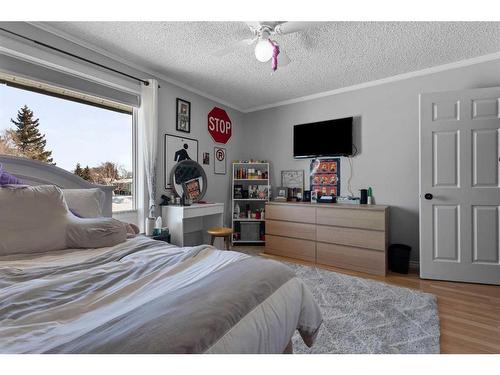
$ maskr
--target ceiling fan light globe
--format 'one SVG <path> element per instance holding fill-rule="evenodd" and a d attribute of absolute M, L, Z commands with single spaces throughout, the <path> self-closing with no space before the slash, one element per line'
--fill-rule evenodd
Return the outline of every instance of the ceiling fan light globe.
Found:
<path fill-rule="evenodd" d="M 269 61 L 272 57 L 273 53 L 273 47 L 270 42 L 266 39 L 260 39 L 257 43 L 255 47 L 255 55 L 258 61 L 263 62 L 265 62 Z"/>

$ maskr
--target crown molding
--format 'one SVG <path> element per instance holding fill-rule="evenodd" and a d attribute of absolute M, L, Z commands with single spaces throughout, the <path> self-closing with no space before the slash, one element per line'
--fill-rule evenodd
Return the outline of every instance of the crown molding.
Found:
<path fill-rule="evenodd" d="M 177 80 L 171 78 L 162 73 L 149 69 L 127 60 L 122 57 L 113 54 L 96 46 L 81 40 L 73 36 L 52 27 L 41 22 L 25 22 L 37 28 L 64 39 L 111 59 L 114 60 L 139 72 L 147 74 L 153 77 L 164 81 L 170 83 L 183 89 L 230 108 L 243 113 L 244 111 L 236 105 L 210 94 L 192 87 Z"/>
<path fill-rule="evenodd" d="M 245 113 L 249 113 L 286 105 L 317 99 L 343 93 L 357 90 L 376 86 L 413 78 L 432 74 L 440 72 L 469 66 L 481 63 L 500 59 L 500 52 L 497 52 L 472 58 L 432 67 L 410 72 L 400 74 L 381 79 L 366 82 L 354 85 L 317 93 L 274 103 L 245 109 L 241 112 Z"/>

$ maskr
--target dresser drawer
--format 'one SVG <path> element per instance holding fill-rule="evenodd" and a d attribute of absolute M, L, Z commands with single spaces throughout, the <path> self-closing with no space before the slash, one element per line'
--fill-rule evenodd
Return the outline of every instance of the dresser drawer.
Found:
<path fill-rule="evenodd" d="M 306 223 L 310 223 L 314 224 L 316 219 L 316 208 L 312 207 L 293 206 L 279 205 L 271 205 L 266 205 L 266 212 L 265 210 L 266 219 L 279 220 L 290 221 L 295 222 Z"/>
<path fill-rule="evenodd" d="M 329 244 L 318 242 L 316 245 L 317 259 L 317 263 L 336 267 L 354 270 L 379 275 L 386 275 L 386 253 L 384 252 L 334 244 Z"/>
<path fill-rule="evenodd" d="M 384 230 L 385 226 L 385 211 L 381 210 L 373 210 L 332 208 L 316 208 L 316 220 L 317 224 L 336 226 L 377 230 Z"/>
<path fill-rule="evenodd" d="M 308 224 L 282 221 L 266 220 L 266 234 L 276 235 L 295 238 L 311 240 L 315 241 L 316 233 L 316 226 L 313 224 Z"/>
<path fill-rule="evenodd" d="M 386 241 L 385 232 L 381 231 L 350 228 L 343 227 L 327 226 L 318 225 L 316 228 L 316 241 L 352 246 L 373 249 L 380 251 L 385 251 L 386 245 Z"/>
<path fill-rule="evenodd" d="M 315 262 L 316 258 L 316 245 L 313 241 L 270 235 L 266 235 L 265 253 L 298 259 L 311 262 Z"/>

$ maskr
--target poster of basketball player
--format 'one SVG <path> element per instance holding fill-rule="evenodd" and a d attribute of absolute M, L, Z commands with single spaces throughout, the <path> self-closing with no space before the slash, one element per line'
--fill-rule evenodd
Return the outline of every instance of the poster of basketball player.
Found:
<path fill-rule="evenodd" d="M 166 189 L 170 188 L 170 175 L 173 168 L 178 162 L 185 160 L 192 160 L 198 162 L 198 141 L 194 139 L 165 134 L 165 144 L 164 154 L 165 158 L 164 163 L 165 187 Z"/>

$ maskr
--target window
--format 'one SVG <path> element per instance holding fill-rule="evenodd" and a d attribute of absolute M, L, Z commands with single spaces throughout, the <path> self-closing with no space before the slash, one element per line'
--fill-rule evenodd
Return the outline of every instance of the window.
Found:
<path fill-rule="evenodd" d="M 54 164 L 59 167 L 76 174 L 93 183 L 115 186 L 113 200 L 113 212 L 132 210 L 136 208 L 134 193 L 135 189 L 135 130 L 132 107 L 71 91 L 17 77 L 0 74 L 0 154 L 8 154 L 26 157 Z"/>

